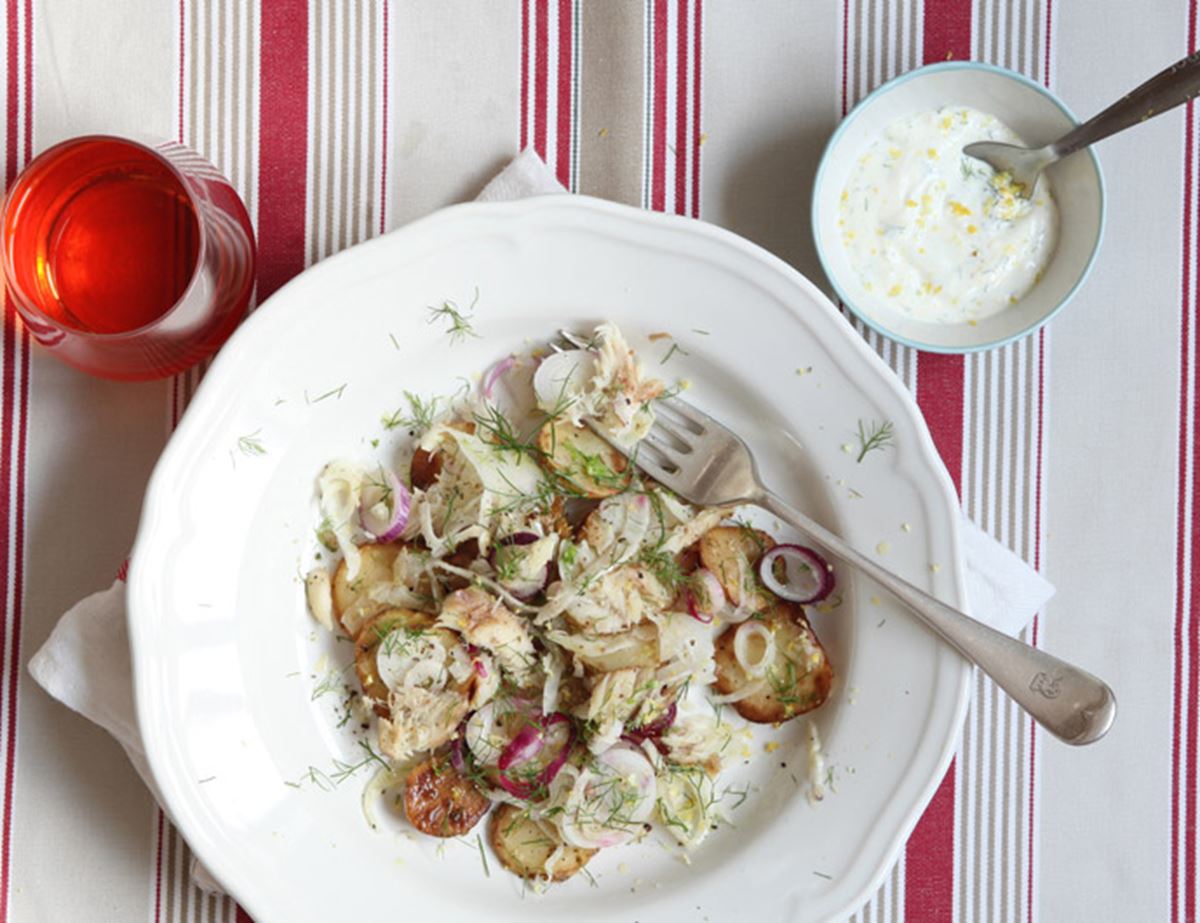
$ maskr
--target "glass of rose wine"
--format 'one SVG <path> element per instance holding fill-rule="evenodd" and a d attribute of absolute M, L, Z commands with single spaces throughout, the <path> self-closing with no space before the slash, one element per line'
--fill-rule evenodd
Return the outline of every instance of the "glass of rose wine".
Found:
<path fill-rule="evenodd" d="M 184 370 L 217 351 L 246 313 L 254 282 L 255 240 L 246 209 L 229 183 L 200 155 L 174 142 L 152 147 L 116 137 L 92 136 L 67 140 L 43 152 L 18 176 L 7 193 L 2 218 L 3 267 L 7 292 L 34 338 L 61 359 L 89 373 L 108 378 L 135 380 L 164 377 Z"/>

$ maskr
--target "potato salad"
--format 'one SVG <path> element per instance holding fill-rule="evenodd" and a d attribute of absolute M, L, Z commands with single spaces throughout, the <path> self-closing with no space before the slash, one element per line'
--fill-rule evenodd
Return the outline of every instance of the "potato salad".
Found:
<path fill-rule="evenodd" d="M 829 697 L 834 670 L 803 609 L 830 593 L 833 572 L 820 556 L 739 521 L 733 508 L 697 508 L 640 473 L 632 460 L 660 413 L 666 386 L 648 373 L 614 324 L 603 324 L 583 348 L 539 351 L 502 360 L 456 397 L 424 400 L 410 395 L 412 447 L 387 463 L 334 459 L 318 474 L 319 537 L 335 558 L 306 576 L 310 614 L 327 629 L 353 641 L 355 678 L 368 732 L 384 768 L 373 783 L 417 831 L 432 837 L 461 837 L 486 819 L 488 842 L 505 868 L 527 880 L 562 881 L 581 871 L 598 851 L 640 840 L 655 828 L 690 850 L 727 819 L 722 772 L 742 721 L 776 724 L 814 710 Z"/>

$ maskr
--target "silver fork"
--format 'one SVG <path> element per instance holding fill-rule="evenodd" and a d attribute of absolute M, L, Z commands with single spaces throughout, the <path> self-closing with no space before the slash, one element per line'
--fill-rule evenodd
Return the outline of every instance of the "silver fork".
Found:
<path fill-rule="evenodd" d="M 1081 745 L 1099 740 L 1109 729 L 1117 712 L 1114 692 L 1100 679 L 1081 669 L 993 629 L 929 595 L 859 551 L 797 509 L 791 507 L 762 484 L 749 446 L 724 425 L 675 397 L 657 401 L 656 423 L 634 453 L 611 441 L 591 420 L 586 421 L 594 432 L 637 465 L 644 472 L 691 503 L 703 506 L 755 505 L 779 517 L 836 558 L 859 569 L 898 598 L 933 631 L 988 674 L 1014 701 L 1050 732 L 1068 744 Z M 587 348 L 586 340 L 563 330 L 560 336 L 576 348 Z"/>

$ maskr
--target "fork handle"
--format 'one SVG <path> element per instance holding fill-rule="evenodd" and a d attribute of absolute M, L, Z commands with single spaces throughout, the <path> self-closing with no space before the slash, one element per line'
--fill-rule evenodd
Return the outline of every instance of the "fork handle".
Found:
<path fill-rule="evenodd" d="M 937 600 L 885 568 L 773 494 L 766 490 L 753 502 L 782 519 L 837 558 L 859 569 L 898 598 L 938 635 L 989 675 L 1011 698 L 1045 728 L 1067 744 L 1081 745 L 1097 741 L 1107 732 L 1115 717 L 1116 701 L 1113 692 L 1103 681 L 1083 670 L 1006 635 Z"/>
<path fill-rule="evenodd" d="M 1098 114 L 1075 128 L 1052 145 L 1056 160 L 1111 135 L 1185 103 L 1200 94 L 1200 51 L 1182 59 L 1148 80 Z"/>

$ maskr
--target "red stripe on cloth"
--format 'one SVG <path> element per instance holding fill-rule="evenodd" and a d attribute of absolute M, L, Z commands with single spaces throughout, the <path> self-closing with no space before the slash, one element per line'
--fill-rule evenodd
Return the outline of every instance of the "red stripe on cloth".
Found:
<path fill-rule="evenodd" d="M 387 220 L 388 188 L 387 182 L 388 148 L 389 89 L 388 55 L 389 51 L 389 4 L 384 1 L 383 8 L 382 104 L 381 180 L 380 187 L 380 233 L 386 232 Z"/>
<path fill-rule="evenodd" d="M 573 110 L 573 73 L 572 60 L 574 21 L 572 0 L 558 0 L 558 36 L 556 139 L 556 174 L 559 181 L 564 187 L 571 188 L 571 170 Z"/>
<path fill-rule="evenodd" d="M 4 373 L 0 377 L 4 425 L 0 440 L 0 483 L 3 487 L 3 524 L 0 528 L 0 598 L 6 605 L 11 596 L 14 600 L 13 611 L 5 613 L 15 632 L 19 623 L 21 600 L 16 593 L 17 573 L 9 570 L 7 565 L 15 545 L 19 545 L 19 520 L 15 530 L 10 530 L 9 503 L 13 500 L 11 486 L 13 473 L 11 463 L 15 428 L 18 424 L 14 417 L 20 400 L 16 392 L 15 364 L 17 352 L 17 341 L 23 332 L 15 318 L 14 309 L 6 297 L 0 353 Z M 3 717 L 7 732 L 7 747 L 5 755 L 3 838 L 0 844 L 0 922 L 8 919 L 9 875 L 11 852 L 11 814 L 15 764 L 16 718 L 15 698 L 18 670 L 16 645 L 5 664 L 8 675 L 9 706 Z M 10 4 L 10 28 L 13 11 Z M 9 144 L 15 143 L 10 135 Z"/>
<path fill-rule="evenodd" d="M 1047 0 L 1046 7 L 1046 13 L 1044 33 L 1044 45 L 1043 68 L 1042 78 L 1045 86 L 1049 89 L 1051 74 L 1051 47 L 1052 19 L 1053 5 L 1051 0 Z"/>
<path fill-rule="evenodd" d="M 521 25 L 520 48 L 521 55 L 520 80 L 520 121 L 519 148 L 523 151 L 529 144 L 528 117 L 529 91 L 529 8 L 530 0 L 523 0 L 521 11 Z"/>
<path fill-rule="evenodd" d="M 249 915 L 249 914 L 238 905 L 236 913 L 236 919 L 237 923 L 254 923 L 253 919 Z"/>
<path fill-rule="evenodd" d="M 699 218 L 700 202 L 700 185 L 701 133 L 701 89 L 703 34 L 702 0 L 694 0 L 694 43 L 692 88 L 693 100 L 692 117 L 693 127 L 692 150 L 692 202 L 690 214 L 695 218 Z"/>
<path fill-rule="evenodd" d="M 957 492 L 961 492 L 961 476 L 963 443 L 964 363 L 962 356 L 921 353 L 918 360 L 917 401 L 924 415 L 934 442 L 945 465 Z"/>
<path fill-rule="evenodd" d="M 654 0 L 652 29 L 653 33 L 652 62 L 653 76 L 652 111 L 652 123 L 651 198 L 650 205 L 653 210 L 662 211 L 665 206 L 666 101 L 666 67 L 668 18 L 666 0 Z"/>
<path fill-rule="evenodd" d="M 848 36 L 850 12 L 850 0 L 844 0 L 843 4 L 842 19 L 843 38 L 842 45 L 841 103 L 841 113 L 843 117 L 847 114 L 849 107 L 848 74 L 848 61 L 849 45 Z"/>
<path fill-rule="evenodd" d="M 1183 800 L 1184 823 L 1183 838 L 1184 897 L 1183 920 L 1193 921 L 1197 919 L 1196 897 L 1197 881 L 1197 800 L 1200 789 L 1197 784 L 1197 774 L 1200 763 L 1197 748 L 1200 719 L 1200 597 L 1200 574 L 1196 573 L 1196 550 L 1200 545 L 1200 503 L 1196 502 L 1195 485 L 1200 484 L 1200 428 L 1197 424 L 1195 395 L 1200 395 L 1200 364 L 1184 372 L 1192 376 L 1193 400 L 1184 410 L 1192 415 L 1188 427 L 1192 457 L 1192 520 L 1190 524 L 1191 560 L 1186 562 L 1187 572 L 1191 574 L 1191 596 L 1185 603 L 1186 639 L 1184 644 L 1188 682 L 1184 714 L 1187 718 L 1186 754 L 1187 760 L 1184 771 Z M 1185 351 L 1190 341 L 1194 348 L 1200 321 L 1200 299 L 1194 277 L 1192 289 L 1184 312 L 1187 324 L 1182 340 Z M 1189 51 L 1196 49 L 1197 8 L 1194 1 L 1189 8 Z M 1188 122 L 1190 146 L 1192 126 L 1194 122 L 1194 104 L 1189 102 Z M 1194 248 L 1188 251 L 1189 258 L 1195 258 Z M 1191 194 L 1194 203 L 1194 189 Z"/>
<path fill-rule="evenodd" d="M 1182 781 L 1191 775 L 1194 787 L 1194 767 L 1184 767 L 1182 726 L 1185 720 L 1184 662 L 1192 659 L 1186 656 L 1188 611 L 1192 601 L 1186 598 L 1184 590 L 1191 563 L 1185 556 L 1185 537 L 1190 524 L 1195 544 L 1195 522 L 1188 524 L 1184 516 L 1187 499 L 1187 452 L 1194 439 L 1192 409 L 1186 398 L 1191 371 L 1190 345 L 1194 334 L 1191 313 L 1194 300 L 1192 213 L 1195 206 L 1195 178 L 1193 169 L 1195 117 L 1194 102 L 1186 104 L 1185 125 L 1181 295 L 1179 444 L 1178 448 L 1176 569 L 1173 670 L 1173 724 L 1171 780 L 1171 851 L 1170 902 L 1172 923 L 1194 919 L 1194 822 L 1189 811 L 1189 788 Z M 1186 857 L 1189 827 L 1193 845 L 1192 867 L 1185 870 L 1183 881 L 1188 885 L 1182 909 L 1179 902 L 1181 853 Z M 1197 28 L 1197 4 L 1192 0 L 1188 13 L 1187 49 L 1189 53 L 1195 48 Z M 1194 736 L 1190 736 L 1189 753 L 1195 763 Z M 1190 714 L 1193 731 L 1197 718 L 1194 705 Z M 1192 690 L 1196 683 L 1194 663 L 1191 678 Z M 1180 828 L 1181 808 L 1185 816 L 1184 827 Z"/>
<path fill-rule="evenodd" d="M 308 135 L 308 3 L 304 0 L 276 0 L 262 5 L 260 45 L 260 112 L 258 182 L 258 261 L 257 300 L 259 304 L 304 268 L 306 220 L 306 186 Z"/>
<path fill-rule="evenodd" d="M 12 305 L 6 297 L 0 329 L 0 361 L 3 371 L 0 381 L 0 409 L 3 428 L 0 439 L 0 509 L 5 513 L 0 530 L 0 598 L 5 604 L 10 637 L 5 660 L 7 706 L 2 719 L 7 732 L 4 762 L 3 826 L 0 847 L 0 921 L 8 919 L 12 841 L 12 817 L 15 783 L 20 655 L 24 597 L 24 544 L 27 417 L 29 382 L 29 338 Z M 8 31 L 6 149 L 6 185 L 11 184 L 22 162 L 28 160 L 32 147 L 31 111 L 32 93 L 32 4 L 27 0 L 24 6 L 25 67 L 20 67 L 21 0 L 8 0 L 6 11 Z M 25 124 L 21 127 L 20 85 L 24 78 Z M 18 361 L 23 366 L 20 377 L 15 373 Z M 23 139 L 26 158 L 19 156 Z"/>
<path fill-rule="evenodd" d="M 953 850 L 953 831 L 955 820 L 955 762 L 952 761 L 946 774 L 909 839 L 906 848 L 905 883 L 905 919 L 922 923 L 950 923 L 953 918 L 952 900 L 954 863 Z"/>
<path fill-rule="evenodd" d="M 26 90 L 25 97 L 24 156 L 23 163 L 28 163 L 32 158 L 32 141 L 33 111 L 32 107 L 33 69 L 33 0 L 25 0 L 25 83 Z"/>
<path fill-rule="evenodd" d="M 533 142 L 535 150 L 544 161 L 546 157 L 546 146 L 548 114 L 547 110 L 548 60 L 548 0 L 536 0 L 535 11 L 535 37 L 534 51 Z"/>
<path fill-rule="evenodd" d="M 156 923 L 162 920 L 162 871 L 164 828 L 164 813 L 161 807 L 157 811 L 156 856 L 155 862 L 156 866 L 154 908 L 154 919 Z"/>
<path fill-rule="evenodd" d="M 19 27 L 18 4 L 13 0 L 9 0 L 7 7 L 7 40 L 6 45 L 7 63 L 7 90 L 6 135 L 7 140 L 5 176 L 6 186 L 12 183 L 16 175 L 19 152 L 18 142 L 19 96 L 18 75 L 20 38 Z"/>
<path fill-rule="evenodd" d="M 971 54 L 972 0 L 924 0 L 924 30 L 923 63 L 927 64 L 945 60 L 970 60 Z"/>
<path fill-rule="evenodd" d="M 955 766 L 953 761 L 906 846 L 905 897 L 905 919 L 923 921 L 949 921 L 953 920 L 955 801 Z M 964 390 L 964 363 L 961 356 L 921 354 L 918 359 L 916 396 L 936 446 L 957 491 L 961 492 Z M 924 33 L 923 62 L 930 63 L 954 58 L 967 60 L 970 56 L 971 26 L 971 0 L 924 0 Z"/>
<path fill-rule="evenodd" d="M 688 120 L 687 116 L 688 48 L 687 38 L 688 22 L 688 0 L 677 0 L 677 27 L 676 31 L 677 47 L 677 58 L 675 107 L 676 112 L 674 212 L 678 214 L 687 214 L 686 186 L 687 176 L 687 130 Z"/>

